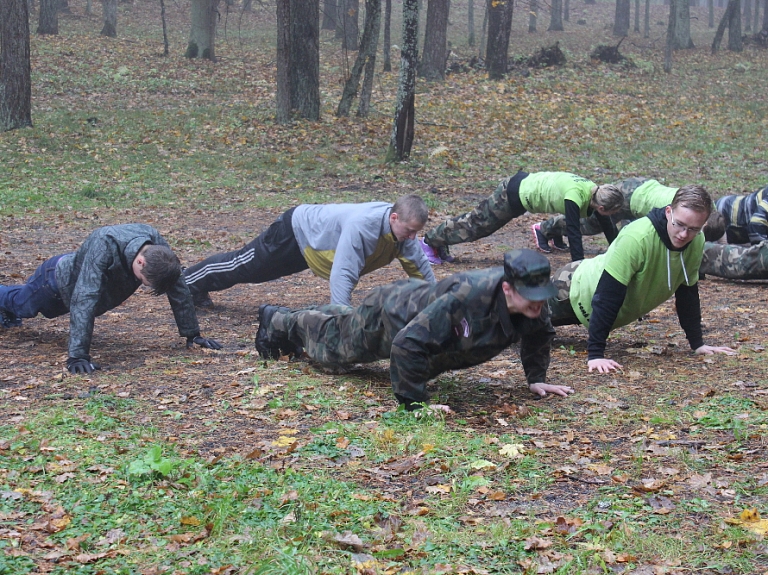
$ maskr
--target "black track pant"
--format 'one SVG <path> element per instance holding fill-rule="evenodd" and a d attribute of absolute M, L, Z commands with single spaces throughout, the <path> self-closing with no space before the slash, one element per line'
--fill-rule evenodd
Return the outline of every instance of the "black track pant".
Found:
<path fill-rule="evenodd" d="M 262 234 L 239 250 L 216 254 L 191 267 L 184 270 L 185 279 L 192 295 L 227 289 L 236 284 L 245 283 L 261 283 L 309 269 L 295 237 L 291 223 L 294 207 L 279 216 Z"/>

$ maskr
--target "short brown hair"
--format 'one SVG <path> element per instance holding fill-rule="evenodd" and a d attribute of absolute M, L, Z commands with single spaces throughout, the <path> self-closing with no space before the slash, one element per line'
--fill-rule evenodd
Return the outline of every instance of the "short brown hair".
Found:
<path fill-rule="evenodd" d="M 398 215 L 399 220 L 408 223 L 413 222 L 417 222 L 421 224 L 426 224 L 428 217 L 428 209 L 424 201 L 420 196 L 413 194 L 409 194 L 398 199 L 393 206 L 391 211 Z"/>
<path fill-rule="evenodd" d="M 703 228 L 705 240 L 711 242 L 715 242 L 721 238 L 725 234 L 726 228 L 726 223 L 723 214 L 716 210 L 714 210 L 709 216 Z"/>
<path fill-rule="evenodd" d="M 678 189 L 673 198 L 671 204 L 671 208 L 683 207 L 701 213 L 706 213 L 708 217 L 713 212 L 713 202 L 711 197 L 703 186 L 696 184 L 689 184 Z"/>
<path fill-rule="evenodd" d="M 144 257 L 145 263 L 142 274 L 150 286 L 153 295 L 161 295 L 167 292 L 178 280 L 181 274 L 181 265 L 179 259 L 171 249 L 166 246 L 149 244 L 145 247 L 141 253 Z"/>

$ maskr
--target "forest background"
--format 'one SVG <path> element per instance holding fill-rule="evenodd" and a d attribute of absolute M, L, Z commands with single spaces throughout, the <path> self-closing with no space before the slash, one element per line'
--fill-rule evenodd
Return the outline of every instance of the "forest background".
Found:
<path fill-rule="evenodd" d="M 765 449 L 768 426 L 765 284 L 707 279 L 701 286 L 707 340 L 739 348 L 737 358 L 691 356 L 670 301 L 640 323 L 612 333 L 608 352 L 625 366 L 620 374 L 586 374 L 583 329 L 558 329 L 549 380 L 574 385 L 578 393 L 567 399 L 531 400 L 514 349 L 478 368 L 443 375 L 429 386 L 435 399 L 454 406 L 454 416 L 419 418 L 395 410 L 385 362 L 330 375 L 304 362 L 260 362 L 252 347 L 261 302 L 298 306 L 325 302 L 328 284 L 306 272 L 259 286 L 240 286 L 215 295 L 216 307 L 199 315 L 204 333 L 225 343 L 222 353 L 184 349 L 166 303 L 141 292 L 97 321 L 93 353 L 104 369 L 89 377 L 65 375 L 68 319 L 34 319 L 0 335 L 0 573 L 143 573 L 760 573 L 768 571 Z M 446 80 L 416 83 L 414 142 L 408 162 L 384 162 L 392 131 L 398 76 L 401 4 L 393 6 L 391 72 L 383 72 L 380 52 L 367 118 L 334 116 L 354 56 L 329 29 L 320 34 L 320 121 L 275 122 L 275 5 L 256 2 L 249 13 L 220 2 L 215 62 L 185 58 L 191 27 L 189 2 L 166 3 L 169 54 L 165 57 L 159 4 L 141 1 L 117 4 L 116 37 L 105 37 L 100 5 L 71 0 L 56 35 L 32 35 L 32 127 L 0 133 L 0 284 L 22 282 L 46 257 L 75 249 L 93 227 L 139 220 L 157 226 L 187 265 L 250 240 L 287 208 L 305 202 L 392 200 L 405 193 L 420 193 L 431 208 L 431 221 L 469 209 L 492 192 L 498 179 L 519 170 L 569 170 L 603 184 L 632 176 L 654 177 L 669 184 L 702 183 L 716 196 L 753 191 L 768 184 L 766 155 L 768 56 L 748 32 L 742 51 L 709 52 L 714 33 L 706 7 L 690 7 L 693 48 L 673 52 L 671 73 L 663 72 L 669 6 L 650 4 L 650 35 L 631 29 L 619 49 L 630 60 L 610 65 L 589 57 L 598 44 L 614 46 L 614 3 L 572 3 L 563 31 L 549 32 L 543 4 L 536 33 L 528 33 L 530 5 L 515 4 L 507 76 L 492 81 L 478 63 L 484 7 L 475 5 L 475 45 L 470 47 L 466 2 L 451 5 Z M 456 247 L 458 263 L 436 267 L 437 276 L 497 264 L 506 248 L 531 246 L 530 225 L 539 218 L 526 215 L 487 239 Z M 527 59 L 557 42 L 567 61 L 557 67 L 530 66 Z M 362 278 L 354 301 L 375 285 L 403 277 L 394 265 Z M 589 257 L 605 249 L 603 239 L 586 241 Z M 567 262 L 565 254 L 552 255 L 553 269 Z M 715 5 L 715 26 L 726 9 Z"/>

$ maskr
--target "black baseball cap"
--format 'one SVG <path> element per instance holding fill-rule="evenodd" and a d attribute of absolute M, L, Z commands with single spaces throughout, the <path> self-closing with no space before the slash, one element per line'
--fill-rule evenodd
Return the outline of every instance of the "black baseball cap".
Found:
<path fill-rule="evenodd" d="M 542 301 L 557 295 L 557 290 L 550 280 L 551 267 L 547 258 L 535 251 L 528 249 L 518 249 L 504 253 L 504 279 L 522 296 L 531 301 Z"/>

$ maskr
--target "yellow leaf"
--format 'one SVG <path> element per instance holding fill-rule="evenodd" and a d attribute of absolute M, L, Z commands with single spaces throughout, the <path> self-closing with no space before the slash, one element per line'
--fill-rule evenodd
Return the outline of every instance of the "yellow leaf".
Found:
<path fill-rule="evenodd" d="M 755 507 L 750 509 L 745 509 L 740 513 L 739 517 L 742 522 L 756 522 L 761 520 L 760 514 Z"/>
<path fill-rule="evenodd" d="M 272 442 L 272 445 L 278 447 L 287 447 L 295 443 L 298 440 L 294 437 L 280 436 L 276 441 Z"/>
<path fill-rule="evenodd" d="M 508 457 L 512 459 L 521 458 L 523 457 L 523 452 L 526 447 L 522 444 L 505 444 L 499 451 L 500 455 Z"/>
<path fill-rule="evenodd" d="M 182 517 L 180 521 L 182 525 L 184 525 L 199 526 L 201 523 L 199 519 L 193 516 L 185 516 L 187 517 Z"/>

